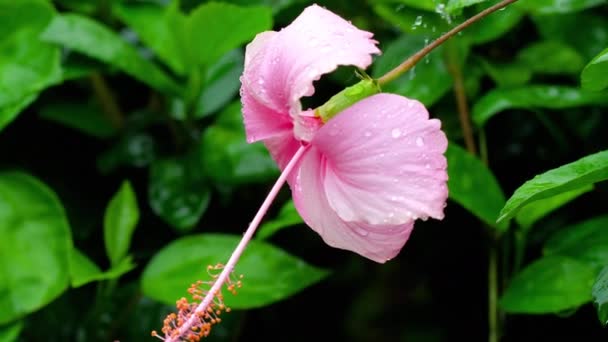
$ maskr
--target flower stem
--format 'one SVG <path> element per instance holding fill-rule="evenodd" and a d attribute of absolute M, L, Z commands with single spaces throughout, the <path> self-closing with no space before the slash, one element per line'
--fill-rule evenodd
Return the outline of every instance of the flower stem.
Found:
<path fill-rule="evenodd" d="M 490 14 L 511 4 L 518 0 L 504 0 L 484 10 L 460 24 L 438 38 L 410 57 L 401 64 L 378 79 L 378 84 L 381 85 L 391 82 L 410 69 L 433 50 L 442 44 L 450 38 L 463 30 L 469 26 Z"/>
<path fill-rule="evenodd" d="M 206 312 L 207 308 L 212 302 L 215 296 L 220 290 L 231 273 L 245 248 L 251 239 L 264 216 L 291 172 L 309 146 L 301 146 L 294 155 L 281 174 L 275 183 L 245 232 L 241 240 L 233 252 L 228 261 L 211 288 L 190 317 L 179 329 L 179 334 L 176 336 L 168 336 L 164 342 L 175 342 L 180 341 L 180 338 L 190 331 L 192 327 L 200 318 L 199 313 Z"/>

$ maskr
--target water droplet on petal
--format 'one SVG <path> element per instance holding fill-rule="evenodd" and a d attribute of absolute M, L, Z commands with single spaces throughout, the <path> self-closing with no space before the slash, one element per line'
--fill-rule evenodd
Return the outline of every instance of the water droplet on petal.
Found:
<path fill-rule="evenodd" d="M 417 137 L 416 140 L 416 144 L 419 148 L 420 147 L 424 146 L 424 139 L 421 137 Z"/>
<path fill-rule="evenodd" d="M 364 134 L 365 137 L 370 137 L 372 135 L 371 131 L 365 131 Z"/>
<path fill-rule="evenodd" d="M 263 85 L 265 81 L 264 80 L 263 78 L 259 78 L 258 80 L 258 84 L 261 85 Z"/>
<path fill-rule="evenodd" d="M 398 138 L 400 137 L 402 133 L 400 129 L 398 128 L 394 128 L 391 132 L 392 137 L 394 138 Z"/>

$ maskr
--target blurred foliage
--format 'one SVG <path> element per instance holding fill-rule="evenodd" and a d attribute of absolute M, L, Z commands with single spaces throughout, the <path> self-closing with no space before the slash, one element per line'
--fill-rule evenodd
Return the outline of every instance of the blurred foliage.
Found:
<path fill-rule="evenodd" d="M 262 31 L 284 27 L 312 2 L 305 0 L 206 1 L 194 0 L 0 0 L 0 255 L 0 341 L 140 341 L 162 325 L 162 319 L 194 280 L 206 278 L 206 265 L 225 261 L 279 171 L 262 144 L 246 144 L 238 97 L 245 45 Z M 562 339 L 567 335 L 588 340 L 605 340 L 608 320 L 608 242 L 606 208 L 608 168 L 608 6 L 605 0 L 522 0 L 473 25 L 430 54 L 414 68 L 382 89 L 420 100 L 441 121 L 451 143 L 447 151 L 450 199 L 444 222 L 420 222 L 400 256 L 386 265 L 374 264 L 350 253 L 330 248 L 305 226 L 285 191 L 234 271 L 245 276 L 240 294 L 225 301 L 238 310 L 227 316 L 210 338 L 219 341 L 258 339 L 304 341 L 320 338 L 356 341 L 419 341 L 484 340 L 487 336 L 487 250 L 499 250 L 500 307 L 506 314 L 503 340 Z M 499 1 L 493 0 L 327 0 L 318 2 L 374 35 L 382 51 L 368 73 L 378 78 L 455 25 Z M 343 68 L 316 83 L 316 96 L 321 102 L 357 80 L 352 69 Z M 461 116 L 470 115 L 479 154 L 464 148 Z M 453 89 L 462 86 L 464 99 Z"/>

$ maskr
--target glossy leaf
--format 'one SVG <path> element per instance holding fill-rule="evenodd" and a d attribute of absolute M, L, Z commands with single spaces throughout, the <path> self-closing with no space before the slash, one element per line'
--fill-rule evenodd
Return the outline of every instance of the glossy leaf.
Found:
<path fill-rule="evenodd" d="M 285 228 L 304 223 L 302 219 L 296 209 L 294 204 L 292 200 L 286 202 L 280 210 L 276 218 L 269 220 L 262 225 L 259 229 L 258 233 L 256 235 L 257 239 L 264 240 L 269 238 L 279 231 Z"/>
<path fill-rule="evenodd" d="M 181 87 L 161 69 L 153 63 L 145 59 L 137 52 L 135 48 L 125 41 L 118 35 L 100 23 L 86 17 L 74 14 L 57 15 L 41 36 L 44 40 L 58 44 L 88 56 L 102 61 L 116 67 L 142 82 L 164 93 L 177 94 L 181 93 Z"/>
<path fill-rule="evenodd" d="M 103 138 L 108 138 L 116 134 L 116 130 L 108 119 L 103 113 L 99 107 L 93 104 L 89 104 L 70 102 L 47 104 L 40 111 L 40 117 L 77 130 L 94 137 Z"/>
<path fill-rule="evenodd" d="M 550 197 L 604 180 L 608 179 L 608 151 L 602 151 L 538 175 L 525 183 L 517 189 L 501 210 L 498 222 L 510 220 L 524 206 L 534 201 Z"/>
<path fill-rule="evenodd" d="M 178 5 L 178 1 L 172 1 L 170 5 L 163 7 L 159 5 L 147 3 L 134 5 L 119 3 L 113 7 L 114 13 L 119 19 L 125 23 L 138 34 L 139 39 L 154 51 L 162 61 L 169 65 L 176 73 L 184 75 L 190 66 L 186 49 L 183 43 L 185 26 L 185 17 L 180 11 Z"/>
<path fill-rule="evenodd" d="M 590 92 L 571 87 L 542 85 L 532 85 L 511 89 L 496 89 L 489 92 L 477 101 L 473 107 L 472 112 L 472 119 L 478 126 L 482 126 L 492 117 L 496 114 L 509 109 L 531 109 L 538 108 L 563 109 L 575 107 L 595 105 L 600 106 L 608 106 L 608 95 L 604 93 Z"/>
<path fill-rule="evenodd" d="M 404 10 L 406 8 L 412 8 L 426 11 L 431 12 L 435 12 L 437 9 L 437 5 L 442 4 L 447 1 L 443 0 L 438 1 L 436 0 L 371 0 L 371 3 L 376 4 L 382 4 L 387 3 L 393 6 L 397 12 Z"/>
<path fill-rule="evenodd" d="M 119 190 L 112 198 L 107 206 L 104 218 L 104 239 L 107 255 L 113 266 L 117 265 L 127 254 L 130 246 L 133 233 L 139 220 L 139 210 L 135 193 L 129 181 L 124 181 Z"/>
<path fill-rule="evenodd" d="M 508 224 L 504 222 L 500 224 L 496 224 L 496 218 L 505 201 L 505 197 L 497 181 L 491 171 L 478 159 L 454 143 L 450 143 L 447 150 L 446 155 L 448 163 L 448 173 L 450 176 L 448 181 L 449 197 L 487 224 L 502 231 L 506 230 Z M 484 191 L 479 191 L 479 189 L 484 189 Z"/>
<path fill-rule="evenodd" d="M 399 5 L 398 10 L 395 10 L 395 4 L 377 4 L 373 8 L 377 15 L 387 22 L 395 26 L 401 31 L 408 34 L 421 35 L 428 39 L 439 36 L 442 32 L 446 32 L 450 27 L 446 20 L 438 13 L 430 13 L 422 9 L 418 9 Z"/>
<path fill-rule="evenodd" d="M 251 6 L 252 5 L 261 5 L 271 7 L 275 15 L 282 10 L 285 9 L 294 4 L 301 3 L 305 3 L 305 0 L 228 0 L 227 2 L 234 4 L 243 6 L 247 5 Z"/>
<path fill-rule="evenodd" d="M 236 184 L 265 181 L 272 179 L 279 173 L 275 163 L 262 143 L 249 144 L 246 140 L 241 113 L 241 105 L 238 101 L 229 106 L 221 113 L 215 123 L 204 132 L 201 139 L 201 156 L 202 164 L 206 174 L 217 182 L 229 184 Z"/>
<path fill-rule="evenodd" d="M 604 326 L 608 325 L 608 265 L 601 271 L 592 289 L 593 300 L 597 310 L 599 320 Z"/>
<path fill-rule="evenodd" d="M 174 228 L 183 232 L 193 229 L 207 208 L 211 197 L 211 192 L 207 184 L 202 178 L 197 156 L 189 155 L 184 157 L 158 160 L 151 165 L 148 192 L 149 202 L 154 212 Z"/>
<path fill-rule="evenodd" d="M 515 63 L 495 63 L 488 60 L 481 60 L 481 64 L 483 68 L 492 79 L 499 87 L 510 88 L 522 86 L 529 82 L 533 75 L 532 71 L 530 67 L 521 63 L 513 62 Z"/>
<path fill-rule="evenodd" d="M 204 82 L 203 90 L 197 104 L 196 117 L 204 117 L 219 110 L 230 102 L 238 92 L 240 85 L 240 76 L 243 70 L 244 58 L 242 51 L 237 49 L 226 54 L 216 63 L 209 68 L 207 70 Z"/>
<path fill-rule="evenodd" d="M 583 88 L 591 90 L 598 91 L 602 90 L 608 87 L 608 48 L 607 48 L 594 58 L 584 69 L 581 76 L 581 83 Z"/>
<path fill-rule="evenodd" d="M 118 264 L 114 265 L 110 270 L 103 272 L 96 264 L 80 251 L 78 249 L 74 248 L 71 253 L 70 265 L 71 273 L 71 286 L 75 288 L 82 286 L 91 282 L 104 280 L 115 279 L 131 270 L 135 267 L 130 257 L 126 257 L 121 259 Z"/>
<path fill-rule="evenodd" d="M 448 0 L 447 4 L 446 9 L 449 12 L 455 12 L 460 10 L 466 7 L 474 5 L 480 3 L 489 1 L 487 0 Z"/>
<path fill-rule="evenodd" d="M 484 44 L 490 42 L 499 38 L 508 32 L 518 24 L 524 18 L 524 13 L 516 7 L 508 6 L 508 7 L 500 11 L 492 13 L 489 19 L 479 21 L 463 32 L 465 33 L 473 45 Z M 494 5 L 497 1 L 486 1 L 475 6 L 476 12 L 480 12 L 484 9 Z"/>
<path fill-rule="evenodd" d="M 542 41 L 530 45 L 521 50 L 517 57 L 518 61 L 529 68 L 535 73 L 556 74 L 578 74 L 584 66 L 584 58 L 572 47 L 564 43 L 556 41 Z"/>
<path fill-rule="evenodd" d="M 593 267 L 571 258 L 560 256 L 548 256 L 535 261 L 513 277 L 500 302 L 502 309 L 508 313 L 526 313 L 530 314 L 557 313 L 583 305 L 591 300 L 591 289 L 595 279 L 595 272 Z"/>
<path fill-rule="evenodd" d="M 60 295 L 67 288 L 69 281 L 69 260 L 72 243 L 70 230 L 63 208 L 56 195 L 46 186 L 36 179 L 26 174 L 15 172 L 2 172 L 0 176 L 0 245 L 0 315 L 0 324 L 4 324 L 24 316 L 44 306 Z"/>
<path fill-rule="evenodd" d="M 20 334 L 24 327 L 23 321 L 19 321 L 4 325 L 0 325 L 0 342 L 13 342 L 17 341 Z"/>
<path fill-rule="evenodd" d="M 264 306 L 289 297 L 323 279 L 329 272 L 315 267 L 265 242 L 255 240 L 250 242 L 235 268 L 235 275 L 244 274 L 243 285 L 237 296 L 225 295 L 225 303 L 232 308 L 244 309 Z M 206 265 L 214 265 L 221 261 L 227 260 L 240 239 L 241 235 L 201 234 L 175 240 L 156 254 L 144 270 L 142 277 L 142 289 L 144 294 L 165 303 L 174 303 L 176 299 L 185 296 L 188 285 L 198 280 L 209 280 Z"/>
<path fill-rule="evenodd" d="M 530 228 L 535 222 L 541 219 L 557 209 L 586 193 L 593 190 L 593 185 L 587 185 L 580 188 L 569 191 L 550 197 L 540 200 L 535 201 L 523 207 L 516 215 L 516 221 L 526 230 Z"/>
<path fill-rule="evenodd" d="M 213 63 L 226 53 L 246 42 L 250 41 L 257 33 L 268 30 L 272 27 L 272 13 L 269 8 L 261 6 L 242 7 L 230 4 L 212 2 L 201 5 L 190 13 L 187 24 L 188 44 L 197 63 L 203 65 L 209 65 Z"/>
<path fill-rule="evenodd" d="M 54 15 L 54 11 L 50 4 L 40 1 L 26 0 L 17 2 L 0 1 L 0 130 L 18 115 L 20 111 L 35 99 L 38 92 L 61 81 L 60 52 L 57 47 L 39 40 L 38 36 Z"/>
<path fill-rule="evenodd" d="M 570 226 L 556 232 L 546 243 L 544 249 L 545 254 L 554 254 L 567 256 L 581 260 L 594 265 L 602 266 L 608 264 L 608 216 L 599 216 Z"/>
<path fill-rule="evenodd" d="M 443 60 L 442 52 L 442 48 L 438 48 L 435 52 L 431 53 L 427 59 L 419 63 L 411 70 L 397 79 L 383 86 L 383 91 L 400 94 L 410 98 L 416 99 L 428 106 L 430 106 L 440 99 L 444 94 L 448 92 L 452 84 L 452 79 Z M 413 54 L 428 43 L 428 39 L 422 37 L 405 35 L 390 44 L 383 52 L 374 65 L 373 76 L 378 78 L 398 65 L 403 61 L 404 56 L 408 56 Z"/>
<path fill-rule="evenodd" d="M 533 13 L 546 15 L 547 14 L 566 13 L 579 11 L 601 5 L 606 3 L 605 0 L 522 0 L 513 5 L 522 9 Z"/>

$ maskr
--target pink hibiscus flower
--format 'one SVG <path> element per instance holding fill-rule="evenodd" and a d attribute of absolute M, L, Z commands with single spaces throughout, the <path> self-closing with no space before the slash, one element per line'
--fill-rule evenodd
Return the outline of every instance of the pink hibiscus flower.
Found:
<path fill-rule="evenodd" d="M 248 142 L 263 141 L 282 170 L 302 146 L 306 147 L 304 154 L 286 179 L 291 188 L 296 208 L 306 223 L 331 246 L 352 251 L 378 262 L 384 262 L 395 257 L 408 239 L 416 219 L 443 218 L 443 211 L 448 194 L 445 152 L 448 142 L 438 120 L 429 118 L 428 112 L 420 102 L 392 94 L 378 94 L 362 99 L 325 122 L 312 109 L 302 110 L 300 99 L 314 94 L 313 82 L 342 65 L 351 65 L 363 69 L 371 64 L 373 54 L 380 54 L 371 33 L 360 30 L 338 16 L 316 5 L 311 5 L 293 23 L 278 32 L 262 32 L 247 46 L 241 91 L 244 119 Z"/>

